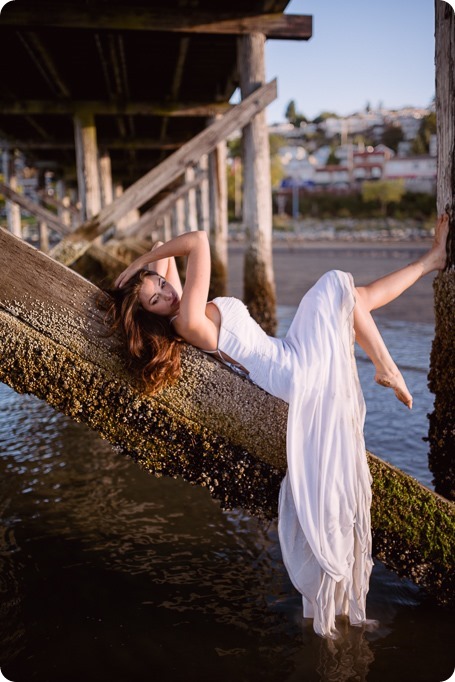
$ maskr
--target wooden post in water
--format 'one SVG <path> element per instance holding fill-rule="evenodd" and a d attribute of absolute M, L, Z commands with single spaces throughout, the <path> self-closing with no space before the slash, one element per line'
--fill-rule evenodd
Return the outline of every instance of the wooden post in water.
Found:
<path fill-rule="evenodd" d="M 6 208 L 7 222 L 9 231 L 16 236 L 21 237 L 22 235 L 20 206 L 17 203 L 7 200 L 5 202 Z M 3 182 L 10 187 L 13 191 L 17 192 L 17 179 L 15 171 L 12 167 L 12 162 L 10 152 L 8 148 L 4 148 L 2 154 L 2 162 Z"/>
<path fill-rule="evenodd" d="M 202 180 L 196 189 L 196 206 L 198 229 L 205 230 L 208 234 L 210 227 L 209 220 L 209 198 L 208 177 Z M 196 166 L 196 174 L 200 176 L 208 174 L 208 157 L 205 153 L 200 159 Z"/>
<path fill-rule="evenodd" d="M 172 237 L 176 237 L 185 232 L 185 211 L 184 202 L 183 198 L 177 198 L 173 204 L 171 211 L 171 231 Z"/>
<path fill-rule="evenodd" d="M 211 256 L 211 279 L 209 295 L 209 299 L 219 296 L 225 296 L 227 292 L 227 278 L 228 256 L 227 244 L 228 234 L 227 199 L 226 143 L 223 139 L 208 156 L 209 213 L 210 217 L 209 233 Z"/>
<path fill-rule="evenodd" d="M 244 266 L 244 301 L 248 306 L 251 314 L 269 334 L 274 334 L 276 330 L 276 298 L 272 258 L 272 203 L 269 143 L 265 112 L 261 110 L 243 130 L 242 138 L 244 182 L 243 221 L 247 238 L 247 247 Z M 264 55 L 265 37 L 261 32 L 238 37 L 238 64 L 242 99 L 248 96 L 265 82 L 265 59 Z"/>
<path fill-rule="evenodd" d="M 429 465 L 433 474 L 436 491 L 450 499 L 455 500 L 455 463 L 453 455 L 455 448 L 455 332 L 454 323 L 455 273 L 455 76 L 454 72 L 455 56 L 455 16 L 453 8 L 446 2 L 435 0 L 436 109 L 438 142 L 437 203 L 438 215 L 447 212 L 450 218 L 450 226 L 447 269 L 435 278 L 434 284 L 435 300 L 435 334 L 431 354 L 429 381 L 430 390 L 435 394 L 434 411 L 430 414 L 429 439 L 430 446 Z"/>
<path fill-rule="evenodd" d="M 41 220 L 39 223 L 39 246 L 40 250 L 44 253 L 48 253 L 49 249 L 49 232 L 47 224 L 45 221 Z"/>
<path fill-rule="evenodd" d="M 101 203 L 103 208 L 113 202 L 113 189 L 111 165 L 111 161 L 109 153 L 107 151 L 103 151 L 100 155 L 99 162 L 99 167 L 101 191 Z"/>
<path fill-rule="evenodd" d="M 97 140 L 95 121 L 93 113 L 89 112 L 78 112 L 74 117 L 75 141 L 78 185 L 80 199 L 82 207 L 82 220 L 89 219 L 98 214 L 101 209 L 101 200 L 99 176 Z"/>
<path fill-rule="evenodd" d="M 196 188 L 194 187 L 188 191 L 184 198 L 185 214 L 185 229 L 188 231 L 194 231 L 198 229 L 196 202 Z M 196 177 L 196 174 L 194 166 L 189 166 L 185 171 L 185 184 L 193 183 Z"/>
<path fill-rule="evenodd" d="M 171 230 L 171 216 L 170 212 L 167 212 L 163 217 L 163 236 L 162 241 L 167 242 L 165 241 L 169 241 L 172 237 Z"/>
<path fill-rule="evenodd" d="M 66 192 L 65 181 L 61 178 L 56 182 L 56 195 L 59 202 L 58 211 L 58 215 L 59 219 L 62 223 L 70 228 L 71 224 L 71 214 L 69 209 L 70 205 L 70 199 Z"/>

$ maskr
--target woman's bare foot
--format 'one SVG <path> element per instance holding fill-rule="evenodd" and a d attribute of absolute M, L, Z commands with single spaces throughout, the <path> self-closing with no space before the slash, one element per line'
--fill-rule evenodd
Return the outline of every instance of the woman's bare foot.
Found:
<path fill-rule="evenodd" d="M 383 372 L 378 372 L 375 376 L 375 381 L 382 386 L 391 388 L 394 390 L 396 397 L 410 409 L 412 409 L 413 398 L 409 391 L 401 374 L 398 369 L 394 372 L 385 373 Z"/>

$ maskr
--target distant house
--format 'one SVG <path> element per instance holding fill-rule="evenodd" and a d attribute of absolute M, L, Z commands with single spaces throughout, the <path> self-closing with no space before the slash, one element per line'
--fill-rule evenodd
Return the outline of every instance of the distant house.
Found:
<path fill-rule="evenodd" d="M 318 167 L 315 172 L 315 184 L 321 188 L 335 189 L 359 186 L 364 180 L 377 180 L 383 178 L 385 162 L 393 157 L 393 151 L 384 145 L 379 145 L 375 148 L 369 147 L 360 151 L 354 151 L 350 145 L 350 153 L 343 147 L 342 164 L 338 165 L 326 165 Z"/>
<path fill-rule="evenodd" d="M 388 160 L 385 165 L 384 172 L 384 179 L 392 180 L 395 179 L 403 179 L 405 183 L 405 187 L 409 191 L 434 193 L 436 185 L 436 174 L 437 170 L 436 163 L 436 156 L 422 155 L 421 156 L 405 157 L 401 157 L 397 156 Z"/>
<path fill-rule="evenodd" d="M 383 177 L 385 163 L 393 157 L 393 151 L 384 145 L 379 145 L 374 148 L 369 148 L 362 152 L 354 152 L 353 156 L 352 171 L 352 181 L 358 184 L 366 180 L 377 180 Z"/>
<path fill-rule="evenodd" d="M 315 181 L 316 187 L 323 189 L 345 189 L 349 187 L 350 183 L 350 171 L 347 166 L 335 165 L 327 165 L 315 169 Z"/>

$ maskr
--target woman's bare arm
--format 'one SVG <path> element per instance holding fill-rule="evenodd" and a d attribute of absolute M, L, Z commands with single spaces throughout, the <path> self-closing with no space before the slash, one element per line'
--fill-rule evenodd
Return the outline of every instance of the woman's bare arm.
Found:
<path fill-rule="evenodd" d="M 158 261 L 153 262 L 150 268 L 166 279 L 173 287 L 179 296 L 180 298 L 182 294 L 182 286 L 176 263 L 175 258 L 173 257 L 163 258 Z M 153 251 L 165 243 L 158 241 L 152 247 L 151 251 Z"/>

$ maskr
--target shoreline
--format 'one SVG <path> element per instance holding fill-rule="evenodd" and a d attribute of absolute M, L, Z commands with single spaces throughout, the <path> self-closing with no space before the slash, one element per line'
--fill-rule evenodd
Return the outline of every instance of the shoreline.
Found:
<path fill-rule="evenodd" d="M 297 307 L 304 293 L 328 270 L 337 269 L 351 272 L 357 285 L 361 286 L 388 273 L 405 266 L 416 259 L 426 251 L 431 243 L 431 239 L 411 241 L 350 242 L 330 240 L 324 241 L 304 241 L 292 239 L 285 242 L 281 240 L 273 240 L 273 259 L 278 305 Z M 435 275 L 431 272 L 385 308 L 374 312 L 375 317 L 396 320 L 434 324 L 434 308 L 432 283 Z M 230 241 L 228 250 L 229 256 L 229 265 L 228 294 L 242 298 L 243 280 L 243 256 L 246 246 L 236 241 Z"/>

